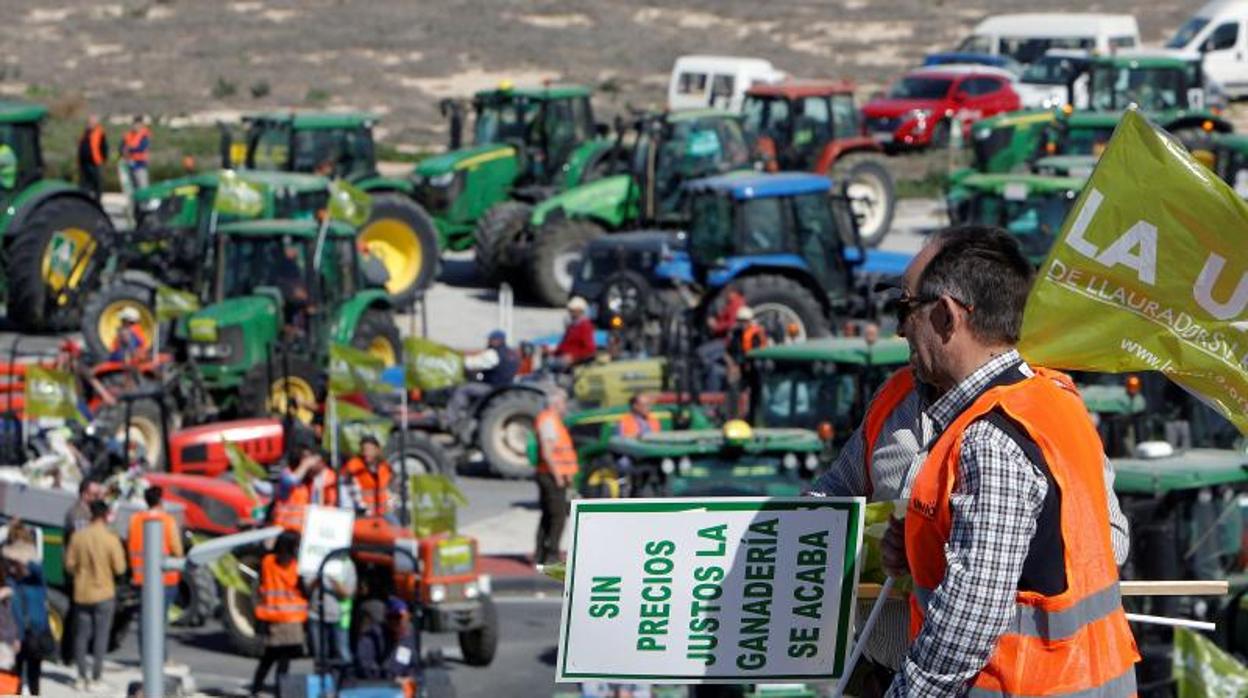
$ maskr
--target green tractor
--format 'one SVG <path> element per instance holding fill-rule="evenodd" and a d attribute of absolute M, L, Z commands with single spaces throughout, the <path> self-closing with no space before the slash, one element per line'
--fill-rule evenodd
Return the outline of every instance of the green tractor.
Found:
<path fill-rule="evenodd" d="M 491 282 L 500 280 L 509 265 L 506 256 L 507 231 L 527 218 L 533 204 L 555 193 L 602 176 L 610 166 L 611 142 L 604 137 L 607 129 L 594 121 L 589 88 L 566 84 L 517 89 L 506 82 L 495 89 L 478 92 L 472 99 L 474 117 L 472 144 L 461 148 L 462 104 L 444 101 L 444 110 L 451 113 L 451 152 L 422 160 L 412 174 L 416 198 L 435 219 L 443 249 L 462 250 L 475 246 L 478 271 Z"/>
<path fill-rule="evenodd" d="M 3 235 L 3 284 L 9 321 L 25 331 L 64 330 L 76 326 L 81 310 L 80 293 L 92 287 L 99 265 L 98 251 L 112 239 L 113 227 L 102 207 L 90 194 L 66 182 L 44 178 L 44 164 L 41 146 L 41 125 L 48 112 L 44 106 L 10 101 L 0 103 L 0 231 Z"/>
<path fill-rule="evenodd" d="M 244 117 L 242 141 L 236 143 L 228 128 L 222 127 L 222 156 L 225 166 L 268 171 L 311 173 L 344 178 L 373 197 L 371 218 L 358 231 L 359 241 L 385 266 L 390 277 L 385 286 L 397 305 L 407 305 L 420 290 L 432 284 L 438 274 L 438 233 L 433 220 L 417 201 L 416 187 L 409 179 L 382 177 L 377 170 L 373 130 L 378 117 L 365 113 L 274 112 Z"/>
<path fill-rule="evenodd" d="M 1080 177 L 1025 174 L 971 174 L 961 179 L 949 192 L 946 200 L 950 222 L 998 226 L 1016 236 L 1025 255 L 1036 265 L 1042 263 L 1056 239 L 1066 216 L 1086 182 L 1086 176 Z"/>
<path fill-rule="evenodd" d="M 680 228 L 689 222 L 684 184 L 695 179 L 752 167 L 751 151 L 738 115 L 714 110 L 693 110 L 682 112 L 646 114 L 634 119 L 630 133 L 620 132 L 614 159 L 623 170 L 552 196 L 531 209 L 526 220 L 517 221 L 506 234 L 506 258 L 516 271 L 524 270 L 523 286 L 544 304 L 556 306 L 567 301 L 581 257 L 589 243 L 609 231 L 644 228 Z"/>
<path fill-rule="evenodd" d="M 120 325 L 120 313 L 127 307 L 139 312 L 140 324 L 148 337 L 153 336 L 157 323 L 155 310 L 157 288 L 164 286 L 190 292 L 201 300 L 207 300 L 215 274 L 213 253 L 216 226 L 241 220 L 240 216 L 214 211 L 214 202 L 224 174 L 219 170 L 163 181 L 134 192 L 136 229 L 118 233 L 102 265 L 100 286 L 85 298 L 81 328 L 85 344 L 97 357 L 108 354 Z M 279 172 L 244 171 L 236 175 L 259 191 L 262 201 L 260 213 L 249 218 L 311 220 L 328 205 L 328 181 L 321 176 Z"/>
<path fill-rule="evenodd" d="M 218 227 L 209 304 L 178 323 L 177 337 L 187 342 L 187 354 L 197 367 L 198 377 L 221 410 L 241 415 L 290 414 L 309 424 L 326 394 L 325 377 L 329 346 L 333 343 L 350 344 L 379 358 L 386 367 L 401 363 L 400 333 L 393 319 L 391 298 L 379 284 L 369 282 L 370 270 L 359 258 L 354 228 L 337 222 L 275 220 L 227 223 Z"/>

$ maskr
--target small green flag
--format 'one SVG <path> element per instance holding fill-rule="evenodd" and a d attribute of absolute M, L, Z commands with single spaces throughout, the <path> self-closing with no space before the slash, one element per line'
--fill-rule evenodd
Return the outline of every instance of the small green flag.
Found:
<path fill-rule="evenodd" d="M 200 309 L 198 298 L 192 293 L 175 289 L 168 286 L 162 285 L 157 288 L 156 295 L 156 313 L 158 320 L 162 322 L 175 319 L 194 312 Z"/>
<path fill-rule="evenodd" d="M 28 416 L 34 418 L 59 418 L 70 419 L 81 418 L 77 403 L 76 386 L 73 376 L 69 372 L 33 365 L 26 368 L 25 381 L 25 411 Z"/>
<path fill-rule="evenodd" d="M 393 392 L 390 388 L 382 383 L 381 376 L 384 366 L 382 360 L 364 351 L 347 345 L 334 344 L 330 346 L 329 391 L 335 394 L 347 394 L 371 392 Z"/>
<path fill-rule="evenodd" d="M 226 170 L 221 173 L 214 201 L 214 209 L 217 213 L 245 218 L 254 218 L 260 216 L 264 209 L 264 194 L 260 185 L 245 180 L 232 170 Z"/>
<path fill-rule="evenodd" d="M 335 417 L 338 427 L 339 443 L 345 453 L 359 453 L 361 439 L 366 435 L 371 435 L 384 446 L 394 428 L 393 421 L 352 403 L 336 398 L 331 398 L 334 402 Z M 326 449 L 331 449 L 332 429 L 325 429 L 321 444 Z"/>
<path fill-rule="evenodd" d="M 1173 669 L 1178 698 L 1218 698 L 1248 695 L 1248 668 L 1233 656 L 1220 648 L 1210 639 L 1194 631 L 1184 628 L 1175 628 L 1174 633 Z"/>
<path fill-rule="evenodd" d="M 425 537 L 438 533 L 455 531 L 457 526 L 457 508 L 468 504 L 468 499 L 448 477 L 438 474 L 424 474 L 410 476 L 410 494 L 409 505 L 413 514 L 412 520 L 415 533 L 419 537 Z"/>
<path fill-rule="evenodd" d="M 252 502 L 258 502 L 259 498 L 255 491 L 253 484 L 256 480 L 266 479 L 268 474 L 265 468 L 248 456 L 236 443 L 224 442 L 227 456 L 231 466 L 232 474 L 236 482 L 244 491 Z"/>
<path fill-rule="evenodd" d="M 423 390 L 436 390 L 455 386 L 465 382 L 463 354 L 444 345 L 421 337 L 409 337 L 404 343 L 405 382 L 408 388 L 417 388 Z"/>
<path fill-rule="evenodd" d="M 371 217 L 372 196 L 343 179 L 335 179 L 330 183 L 329 188 L 330 193 L 328 211 L 331 219 L 344 222 L 356 227 L 362 226 Z"/>

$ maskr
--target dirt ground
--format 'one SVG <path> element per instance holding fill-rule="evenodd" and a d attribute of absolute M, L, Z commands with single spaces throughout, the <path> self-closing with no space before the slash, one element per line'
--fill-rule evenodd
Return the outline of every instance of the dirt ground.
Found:
<path fill-rule="evenodd" d="M 1203 3 L 1199 1 L 1115 0 L 1085 3 L 1048 0 L 769 0 L 694 0 L 645 4 L 615 0 L 211 0 L 126 0 L 110 3 L 97 0 L 0 0 L 0 38 L 5 48 L 0 63 L 0 95 L 32 99 L 52 105 L 56 116 L 79 119 L 89 109 L 118 117 L 140 111 L 180 123 L 206 123 L 263 107 L 364 108 L 383 115 L 382 138 L 412 146 L 430 146 L 445 138 L 436 102 L 441 97 L 464 96 L 506 78 L 522 84 L 551 79 L 588 83 L 599 90 L 599 119 L 604 120 L 627 105 L 656 106 L 664 102 L 666 77 L 674 58 L 687 52 L 760 56 L 797 76 L 846 76 L 859 81 L 864 97 L 928 51 L 952 46 L 986 14 L 1013 11 L 1067 10 L 1136 13 L 1145 42 L 1158 43 Z"/>

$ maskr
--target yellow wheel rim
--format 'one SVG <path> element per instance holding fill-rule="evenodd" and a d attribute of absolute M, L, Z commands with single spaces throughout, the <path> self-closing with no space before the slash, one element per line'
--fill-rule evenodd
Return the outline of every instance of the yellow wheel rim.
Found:
<path fill-rule="evenodd" d="M 64 635 L 64 620 L 60 614 L 49 605 L 47 609 L 48 622 L 50 632 L 55 641 L 59 643 L 62 639 Z"/>
<path fill-rule="evenodd" d="M 142 447 L 146 463 L 151 467 L 157 467 L 161 458 L 163 445 L 162 443 L 160 425 L 144 417 L 132 416 L 128 426 L 131 448 Z M 126 430 L 119 430 L 116 436 L 119 443 L 125 444 Z"/>
<path fill-rule="evenodd" d="M 587 479 L 587 484 L 591 487 L 600 487 L 605 486 L 607 491 L 607 498 L 616 499 L 620 497 L 619 477 L 615 471 L 608 468 L 600 468 L 590 473 Z"/>
<path fill-rule="evenodd" d="M 90 233 L 80 228 L 68 227 L 54 232 L 44 252 L 41 262 L 41 273 L 45 283 L 53 292 L 59 292 L 76 287 L 89 267 L 88 263 L 98 244 Z M 58 302 L 65 303 L 69 299 L 63 298 Z"/>
<path fill-rule="evenodd" d="M 132 308 L 139 312 L 139 324 L 148 338 L 154 337 L 156 322 L 151 310 L 144 304 L 128 299 L 121 299 L 109 303 L 101 313 L 97 322 L 97 333 L 104 346 L 111 348 L 116 338 L 121 326 L 120 314 L 125 308 Z"/>
<path fill-rule="evenodd" d="M 315 416 L 316 402 L 316 394 L 311 384 L 301 377 L 291 376 L 285 379 L 279 378 L 273 381 L 269 390 L 268 408 L 270 412 L 277 414 L 286 414 L 288 403 L 295 418 L 306 424 L 311 424 Z"/>
<path fill-rule="evenodd" d="M 381 218 L 370 222 L 360 231 L 358 238 L 371 255 L 378 258 L 389 274 L 385 289 L 393 295 L 402 292 L 415 285 L 423 265 L 424 250 L 416 231 L 409 225 L 398 219 L 392 218 Z"/>
<path fill-rule="evenodd" d="M 382 336 L 377 336 L 369 344 L 366 351 L 374 357 L 382 361 L 383 365 L 387 367 L 397 365 L 398 361 L 397 355 L 394 347 L 386 337 Z"/>

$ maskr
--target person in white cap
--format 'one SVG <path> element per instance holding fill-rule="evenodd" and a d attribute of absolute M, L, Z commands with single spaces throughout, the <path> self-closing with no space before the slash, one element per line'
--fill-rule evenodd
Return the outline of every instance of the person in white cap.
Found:
<path fill-rule="evenodd" d="M 108 359 L 111 361 L 132 362 L 145 359 L 150 348 L 150 342 L 140 323 L 141 316 L 138 310 L 132 307 L 123 307 L 118 314 L 120 324 L 113 341 Z"/>
<path fill-rule="evenodd" d="M 588 305 L 584 298 L 573 296 L 566 305 L 569 315 L 569 321 L 561 340 L 552 353 L 551 364 L 555 369 L 566 370 L 573 366 L 593 359 L 597 350 L 594 334 L 594 327 L 588 316 Z"/>
<path fill-rule="evenodd" d="M 742 306 L 737 312 L 735 325 L 728 335 L 725 357 L 729 404 L 734 406 L 740 403 L 735 398 L 747 383 L 747 373 L 749 365 L 746 360 L 748 355 L 752 350 L 766 346 L 768 340 L 765 329 L 756 322 L 753 310 L 747 306 Z"/>

